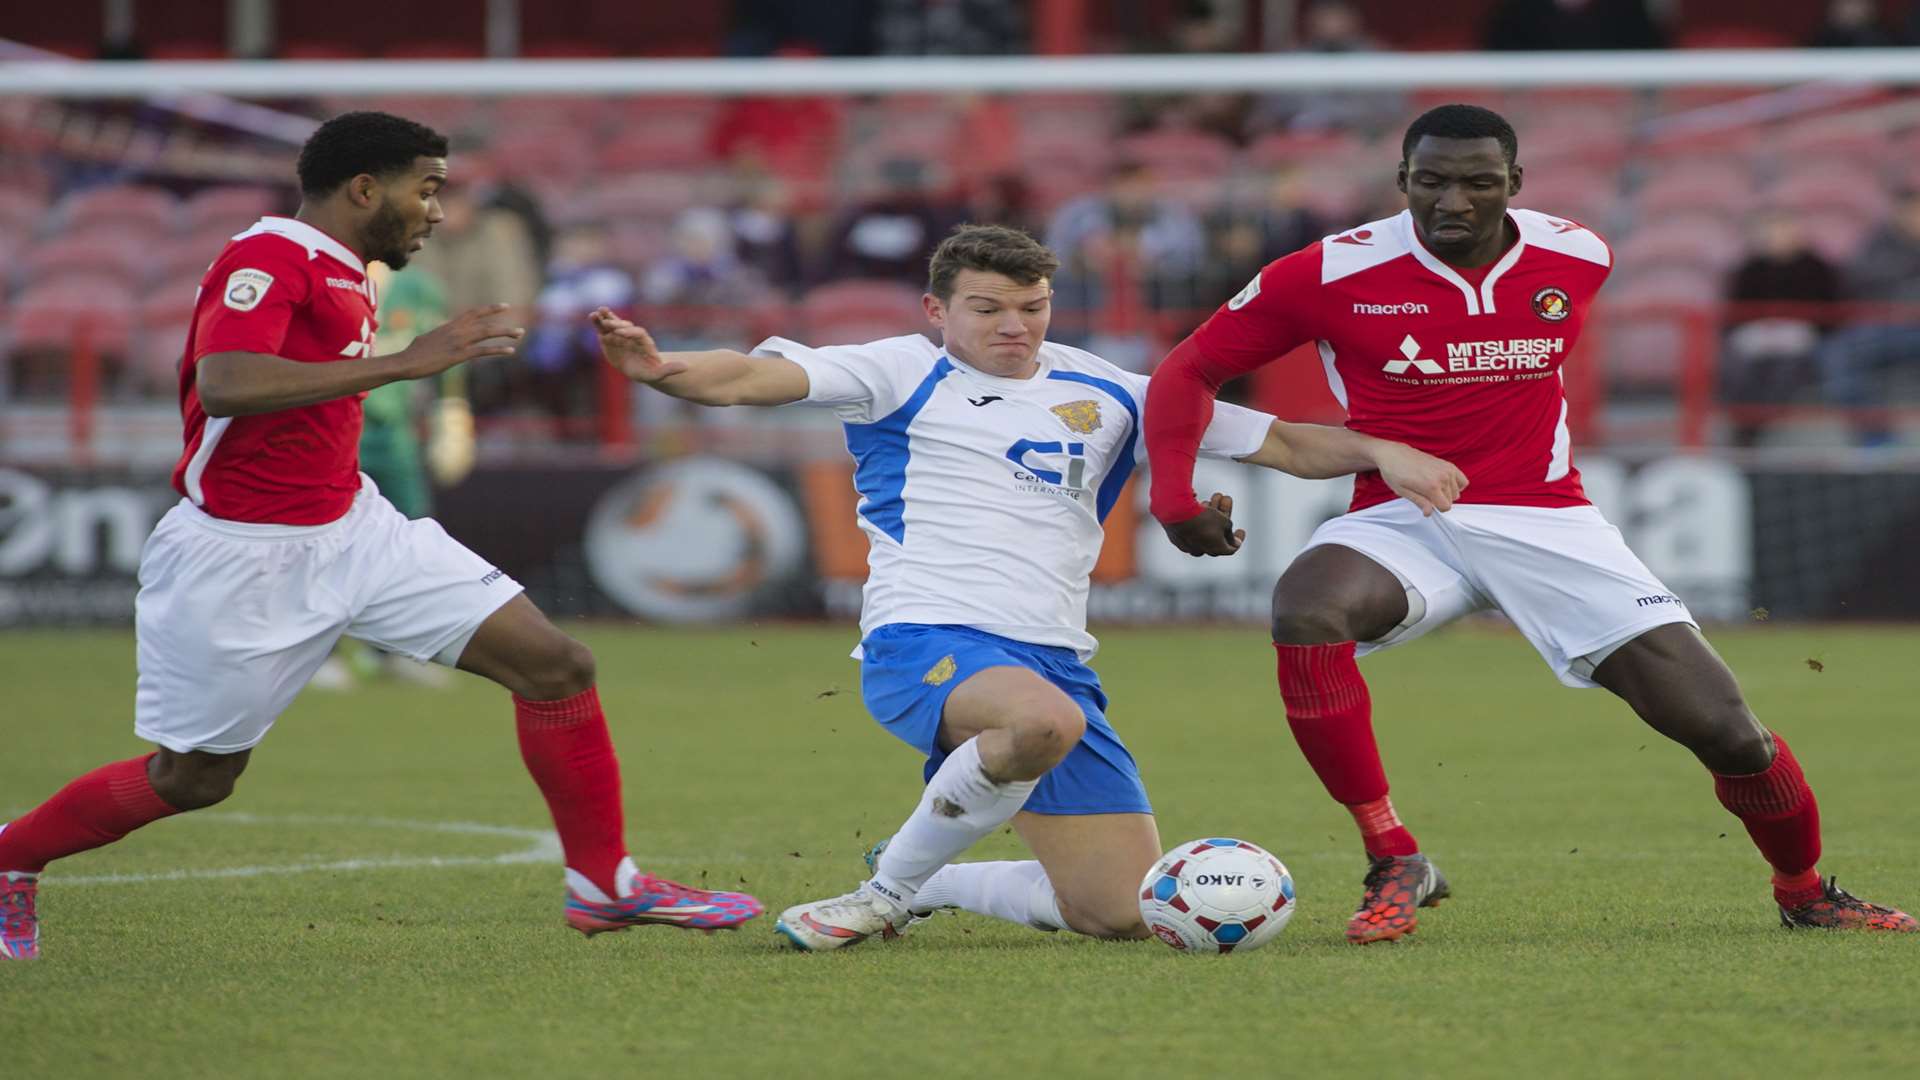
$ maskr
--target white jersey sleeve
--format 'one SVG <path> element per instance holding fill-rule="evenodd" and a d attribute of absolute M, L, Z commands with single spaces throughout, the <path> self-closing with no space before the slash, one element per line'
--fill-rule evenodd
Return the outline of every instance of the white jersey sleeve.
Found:
<path fill-rule="evenodd" d="M 843 422 L 855 424 L 873 423 L 893 413 L 908 401 L 925 380 L 940 350 L 923 336 L 915 334 L 859 345 L 811 347 L 780 337 L 770 337 L 754 348 L 752 356 L 785 358 L 799 365 L 809 377 L 808 395 L 799 403 L 829 406 Z"/>

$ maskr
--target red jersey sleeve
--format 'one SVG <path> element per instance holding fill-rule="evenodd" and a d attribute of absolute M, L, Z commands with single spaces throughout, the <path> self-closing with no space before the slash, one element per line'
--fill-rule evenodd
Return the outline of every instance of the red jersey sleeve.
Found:
<path fill-rule="evenodd" d="M 1273 262 L 1171 352 L 1153 373 L 1147 397 L 1144 426 L 1151 471 L 1151 510 L 1158 520 L 1169 525 L 1193 517 L 1204 509 L 1192 492 L 1193 471 L 1201 438 L 1211 420 L 1215 398 L 1224 382 L 1260 367 L 1318 336 L 1315 315 L 1321 263 L 1319 242 Z"/>
<path fill-rule="evenodd" d="M 294 311 L 309 298 L 311 276 L 304 250 L 280 237 L 263 236 L 232 245 L 216 262 L 204 281 L 196 315 L 194 359 L 225 351 L 280 355 Z"/>

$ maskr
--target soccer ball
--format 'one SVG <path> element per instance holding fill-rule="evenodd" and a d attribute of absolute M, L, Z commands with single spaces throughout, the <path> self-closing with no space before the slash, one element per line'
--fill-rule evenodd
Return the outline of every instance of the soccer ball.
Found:
<path fill-rule="evenodd" d="M 1153 934 L 1175 950 L 1185 953 L 1225 953 L 1255 949 L 1278 935 L 1296 910 L 1293 878 L 1280 860 L 1253 843 L 1231 838 L 1210 838 L 1183 843 L 1168 851 L 1143 879 L 1139 902 L 1143 920 Z"/>

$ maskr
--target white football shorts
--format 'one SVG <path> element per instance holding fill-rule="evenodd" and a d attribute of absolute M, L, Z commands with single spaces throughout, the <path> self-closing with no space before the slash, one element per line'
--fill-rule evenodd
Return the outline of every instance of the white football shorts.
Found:
<path fill-rule="evenodd" d="M 1619 531 L 1592 506 L 1552 508 L 1465 504 L 1427 518 L 1408 500 L 1399 499 L 1324 522 L 1314 533 L 1307 547 L 1331 544 L 1355 549 L 1392 572 L 1408 591 L 1409 617 L 1383 638 L 1358 644 L 1358 655 L 1401 644 L 1476 610 L 1495 609 L 1506 615 L 1568 687 L 1595 687 L 1591 671 L 1615 649 L 1654 627 L 1674 623 L 1697 625 L 1682 602 L 1631 552 Z"/>
<path fill-rule="evenodd" d="M 335 521 L 315 527 L 241 523 L 214 518 L 184 499 L 163 517 L 143 548 L 136 601 L 137 679 L 135 730 L 139 736 L 176 752 L 238 753 L 257 744 L 345 634 L 418 661 L 453 665 L 484 620 L 523 590 L 519 584 L 452 538 L 434 520 L 407 520 L 365 476 L 351 510 Z"/>

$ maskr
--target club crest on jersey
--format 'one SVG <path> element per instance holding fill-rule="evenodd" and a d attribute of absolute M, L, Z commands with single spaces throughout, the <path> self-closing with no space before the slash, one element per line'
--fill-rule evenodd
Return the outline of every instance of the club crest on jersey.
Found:
<path fill-rule="evenodd" d="M 925 685 L 938 686 L 951 680 L 957 672 L 957 666 L 954 655 L 950 654 L 938 660 L 923 676 L 922 681 Z"/>
<path fill-rule="evenodd" d="M 1569 294 L 1561 288 L 1549 286 L 1541 289 L 1533 295 L 1531 303 L 1532 309 L 1539 318 L 1550 323 L 1564 321 L 1571 313 L 1571 306 Z"/>
<path fill-rule="evenodd" d="M 230 274 L 223 292 L 223 302 L 231 309 L 243 312 L 253 310 L 261 302 L 274 280 L 272 275 L 256 269 L 239 269 Z"/>
<path fill-rule="evenodd" d="M 1079 434 L 1090 434 L 1101 429 L 1102 419 L 1099 402 L 1092 400 L 1079 400 L 1054 406 L 1049 410 L 1070 430 Z"/>

